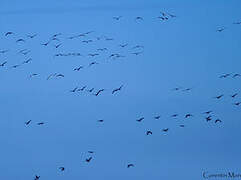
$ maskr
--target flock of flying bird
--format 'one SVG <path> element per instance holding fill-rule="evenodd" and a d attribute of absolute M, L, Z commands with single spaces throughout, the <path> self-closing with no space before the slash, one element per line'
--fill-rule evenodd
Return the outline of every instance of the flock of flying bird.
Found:
<path fill-rule="evenodd" d="M 106 36 L 100 36 L 91 39 L 87 37 L 95 31 L 91 31 L 67 37 L 66 36 L 65 40 L 81 39 L 81 42 L 87 44 L 102 40 L 107 41 L 111 41 L 115 40 Z M 92 58 L 100 56 L 102 52 L 107 52 L 110 50 L 106 47 L 102 47 L 95 50 L 97 52 L 89 53 L 85 56 L 80 53 L 76 52 L 64 53 L 57 53 L 53 55 L 54 58 L 67 57 L 88 57 Z M 57 50 L 64 46 L 63 42 L 63 38 L 61 33 L 57 33 L 50 37 L 50 39 L 43 43 L 40 43 L 41 46 L 46 47 L 53 43 L 53 48 L 57 49 Z M 88 92 L 95 96 L 101 95 L 107 89 L 96 89 L 92 87 L 87 87 L 86 85 L 81 87 L 77 86 L 69 90 L 70 93 L 75 93 L 79 92 L 84 91 Z M 208 111 L 200 113 L 207 122 L 214 121 L 214 123 L 222 123 L 222 120 L 218 118 L 213 119 L 214 113 L 212 110 L 208 110 Z M 136 56 L 142 54 L 145 46 L 140 45 L 136 45 L 129 48 L 130 52 L 128 53 Z M 166 21 L 172 18 L 176 18 L 176 15 L 164 12 L 161 12 L 157 18 L 162 21 Z M 106 57 L 107 60 L 114 60 L 118 58 L 123 58 L 127 56 L 120 53 L 110 53 Z M 72 69 L 72 70 L 77 72 L 84 69 L 100 63 L 96 61 L 92 61 L 86 66 L 81 65 Z M 187 113 L 182 115 L 178 114 L 173 114 L 168 117 L 175 118 L 182 117 L 186 119 L 191 118 L 197 116 L 191 113 Z M 226 74 L 222 74 L 219 78 L 223 79 L 230 78 L 240 78 L 241 75 L 237 73 L 230 73 Z M 49 80 L 59 78 L 63 78 L 66 76 L 62 73 L 53 73 L 48 75 L 46 79 Z M 23 65 L 31 63 L 34 60 L 30 57 L 29 57 L 21 63 L 10 66 L 10 68 L 17 68 Z M 31 49 L 22 49 L 16 53 L 24 55 L 25 58 L 31 53 Z M 194 88 L 187 88 L 177 87 L 172 90 L 175 91 L 180 91 L 187 92 L 192 90 Z M 93 158 L 94 151 L 87 151 L 91 156 L 86 157 L 85 160 L 86 163 L 90 163 Z M 111 90 L 111 94 L 115 94 L 123 89 L 124 85 L 123 84 L 118 87 Z M 22 38 L 18 38 L 14 40 L 17 43 L 27 43 L 28 40 Z M 16 34 L 10 31 L 4 34 L 6 38 L 14 37 Z M 38 34 L 26 35 L 27 39 L 32 39 L 37 38 Z M 145 117 L 140 117 L 136 119 L 137 124 L 145 121 Z M 117 45 L 121 48 L 126 48 L 131 45 L 127 43 Z M 225 94 L 221 94 L 212 98 L 219 100 L 223 98 Z M 113 20 L 120 21 L 124 16 L 117 16 L 112 18 Z M 7 50 L 0 50 L 0 55 L 8 53 L 11 50 L 5 49 Z M 8 63 L 8 61 L 0 62 L 0 67 L 5 67 Z M 162 133 L 167 133 L 171 129 L 168 127 L 162 129 Z M 134 21 L 144 21 L 143 17 L 137 16 Z M 37 73 L 33 73 L 28 76 L 32 79 L 34 77 L 40 75 Z M 229 96 L 234 100 L 238 95 L 238 93 L 235 93 Z M 162 115 L 157 115 L 152 118 L 158 120 L 162 118 Z M 152 130 L 147 130 L 146 135 L 148 136 L 153 134 Z M 126 167 L 129 168 L 136 166 L 132 163 L 128 163 Z M 221 32 L 227 28 L 223 27 L 217 29 L 217 32 Z M 29 126 L 32 122 L 32 120 L 28 120 L 24 125 Z M 58 168 L 61 172 L 65 171 L 65 167 L 62 166 Z M 232 103 L 236 106 L 241 105 L 240 101 Z M 45 124 L 45 122 L 39 122 L 36 124 L 40 126 Z M 35 175 L 34 179 L 39 180 L 41 176 Z M 187 126 L 184 124 L 180 124 L 179 127 L 183 128 Z M 101 119 L 97 121 L 102 124 L 105 119 Z M 241 22 L 235 22 L 236 25 L 241 24 Z M 81 38 L 86 38 L 82 40 Z"/>

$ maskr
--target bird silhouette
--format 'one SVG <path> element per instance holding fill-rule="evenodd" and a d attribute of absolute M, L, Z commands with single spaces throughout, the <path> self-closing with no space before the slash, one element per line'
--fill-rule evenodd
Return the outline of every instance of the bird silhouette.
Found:
<path fill-rule="evenodd" d="M 105 121 L 102 119 L 97 121 L 100 122 L 101 122 L 101 123 Z"/>
<path fill-rule="evenodd" d="M 34 180 L 39 180 L 40 178 L 40 176 L 36 175 L 35 176 Z"/>
<path fill-rule="evenodd" d="M 101 89 L 99 90 L 98 90 L 96 94 L 93 95 L 97 96 L 106 89 Z"/>
<path fill-rule="evenodd" d="M 90 88 L 92 89 L 86 90 L 91 93 L 92 91 L 93 93 L 94 88 Z"/>
<path fill-rule="evenodd" d="M 60 171 L 64 171 L 65 169 L 65 167 L 59 167 Z"/>
<path fill-rule="evenodd" d="M 127 46 L 129 44 L 120 44 L 119 46 L 123 48 Z"/>
<path fill-rule="evenodd" d="M 178 115 L 179 114 L 174 114 L 170 117 L 177 117 Z"/>
<path fill-rule="evenodd" d="M 37 34 L 32 34 L 34 35 L 27 35 L 27 37 L 29 37 L 31 39 L 37 36 Z"/>
<path fill-rule="evenodd" d="M 122 19 L 122 16 L 117 16 L 112 18 L 115 20 L 120 20 L 121 17 Z"/>
<path fill-rule="evenodd" d="M 213 98 L 220 99 L 225 95 L 222 94 Z"/>
<path fill-rule="evenodd" d="M 207 111 L 202 114 L 209 114 L 213 112 L 214 111 L 209 110 L 211 111 Z"/>
<path fill-rule="evenodd" d="M 62 44 L 61 43 L 53 46 L 55 46 L 55 48 L 59 48 Z"/>
<path fill-rule="evenodd" d="M 241 77 L 241 75 L 237 73 L 233 75 L 233 78 L 240 77 Z"/>
<path fill-rule="evenodd" d="M 76 91 L 78 88 L 79 87 L 75 87 L 72 91 L 71 89 L 70 92 L 76 92 Z"/>
<path fill-rule="evenodd" d="M 81 88 L 77 90 L 79 91 L 84 91 L 84 89 L 88 86 L 84 86 Z"/>
<path fill-rule="evenodd" d="M 4 65 L 8 62 L 6 61 L 4 61 L 4 62 L 0 64 L 0 67 L 6 66 Z"/>
<path fill-rule="evenodd" d="M 227 28 L 223 27 L 221 28 L 219 28 L 215 31 L 217 32 L 221 32 L 225 30 Z"/>
<path fill-rule="evenodd" d="M 37 125 L 44 125 L 46 123 L 42 122 L 38 122 L 40 123 L 37 123 Z"/>
<path fill-rule="evenodd" d="M 192 117 L 194 115 L 190 114 L 186 114 L 185 117 L 186 118 Z"/>
<path fill-rule="evenodd" d="M 139 16 L 135 18 L 135 20 L 139 20 L 143 21 L 144 19 L 141 17 Z"/>
<path fill-rule="evenodd" d="M 26 122 L 25 121 L 25 125 L 29 125 L 31 122 L 31 120 L 30 120 Z"/>
<path fill-rule="evenodd" d="M 95 60 L 93 63 L 92 61 L 89 65 L 89 67 L 94 66 L 92 65 L 97 65 L 98 64 Z"/>
<path fill-rule="evenodd" d="M 136 120 L 136 121 L 140 122 L 144 120 L 144 117 L 142 117 Z"/>
<path fill-rule="evenodd" d="M 15 43 L 21 42 L 25 42 L 25 40 L 23 39 L 19 39 L 15 41 L 17 42 Z"/>
<path fill-rule="evenodd" d="M 0 53 L 3 54 L 9 51 L 10 50 L 0 50 Z"/>
<path fill-rule="evenodd" d="M 85 161 L 89 163 L 92 159 L 92 157 L 90 157 L 85 160 Z"/>
<path fill-rule="evenodd" d="M 15 34 L 12 32 L 9 32 L 5 33 L 5 36 L 11 35 Z"/>
<path fill-rule="evenodd" d="M 156 116 L 153 118 L 157 120 L 160 119 L 160 115 Z"/>
<path fill-rule="evenodd" d="M 38 75 L 37 73 L 34 73 L 29 76 L 31 78 Z"/>
<path fill-rule="evenodd" d="M 93 151 L 88 151 L 88 153 L 93 154 L 95 152 Z"/>
<path fill-rule="evenodd" d="M 181 128 L 182 126 L 182 128 L 186 126 L 184 125 L 180 125 Z"/>
<path fill-rule="evenodd" d="M 238 94 L 239 93 L 236 93 L 230 96 L 233 98 L 235 98 Z"/>
<path fill-rule="evenodd" d="M 148 130 L 146 133 L 146 135 L 152 135 L 152 131 Z"/>
<path fill-rule="evenodd" d="M 163 129 L 162 131 L 166 132 L 170 129 L 168 128 Z"/>
<path fill-rule="evenodd" d="M 26 64 L 30 62 L 31 60 L 32 62 L 32 58 L 30 58 L 28 59 L 21 64 Z"/>
<path fill-rule="evenodd" d="M 232 74 L 229 73 L 219 76 L 219 78 L 226 78 L 230 76 Z"/>
<path fill-rule="evenodd" d="M 220 119 L 216 119 L 215 122 L 215 123 L 222 122 Z"/>
<path fill-rule="evenodd" d="M 113 94 L 116 92 L 120 91 L 122 89 L 123 85 L 120 86 L 120 87 L 113 90 L 112 93 Z"/>
<path fill-rule="evenodd" d="M 234 105 L 239 106 L 241 103 L 241 102 L 238 102 L 234 103 Z"/>
<path fill-rule="evenodd" d="M 128 168 L 134 167 L 134 164 L 128 164 L 127 167 Z"/>
<path fill-rule="evenodd" d="M 85 66 L 80 66 L 76 68 L 74 68 L 74 71 L 81 71 L 79 70 L 85 68 L 83 67 Z"/>
<path fill-rule="evenodd" d="M 213 116 L 209 116 L 205 118 L 207 119 L 206 120 L 207 122 L 212 120 L 211 117 Z"/>

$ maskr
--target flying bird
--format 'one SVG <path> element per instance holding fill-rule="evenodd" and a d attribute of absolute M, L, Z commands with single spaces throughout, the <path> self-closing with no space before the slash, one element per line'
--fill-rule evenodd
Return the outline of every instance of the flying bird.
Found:
<path fill-rule="evenodd" d="M 184 125 L 180 125 L 181 128 L 182 126 L 182 128 L 186 126 Z"/>
<path fill-rule="evenodd" d="M 99 89 L 101 90 L 97 91 L 98 92 L 95 94 L 93 95 L 97 96 L 106 89 Z"/>
<path fill-rule="evenodd" d="M 215 97 L 213 98 L 220 99 L 224 96 L 224 95 L 223 94 Z"/>
<path fill-rule="evenodd" d="M 31 39 L 37 36 L 37 34 L 32 34 L 34 35 L 27 35 L 27 37 L 31 38 Z"/>
<path fill-rule="evenodd" d="M 216 119 L 218 120 L 215 120 L 215 123 L 222 122 L 220 119 Z"/>
<path fill-rule="evenodd" d="M 153 118 L 157 120 L 160 119 L 160 115 L 156 116 Z"/>
<path fill-rule="evenodd" d="M 186 118 L 192 117 L 194 115 L 190 114 L 186 114 L 185 117 Z"/>
<path fill-rule="evenodd" d="M 39 180 L 40 178 L 40 176 L 36 175 L 35 176 L 34 180 Z"/>
<path fill-rule="evenodd" d="M 211 117 L 213 116 L 209 116 L 205 118 L 207 119 L 206 120 L 207 122 L 212 120 Z"/>
<path fill-rule="evenodd" d="M 120 20 L 121 17 L 122 19 L 122 16 L 116 16 L 118 17 L 113 17 L 114 20 Z"/>
<path fill-rule="evenodd" d="M 136 121 L 140 122 L 144 120 L 144 117 L 142 117 L 136 120 Z"/>
<path fill-rule="evenodd" d="M 40 122 L 38 123 L 36 124 L 38 125 L 44 125 L 44 122 Z"/>
<path fill-rule="evenodd" d="M 235 98 L 238 94 L 239 93 L 236 93 L 230 96 L 233 98 Z"/>
<path fill-rule="evenodd" d="M 141 17 L 139 16 L 134 19 L 136 20 L 145 20 Z"/>
<path fill-rule="evenodd" d="M 168 128 L 164 129 L 162 131 L 166 132 L 170 129 Z"/>
<path fill-rule="evenodd" d="M 34 73 L 29 76 L 31 78 L 38 75 L 39 74 Z"/>
<path fill-rule="evenodd" d="M 53 46 L 55 46 L 55 48 L 59 48 L 62 44 L 61 43 Z"/>
<path fill-rule="evenodd" d="M 241 103 L 241 102 L 238 102 L 234 103 L 234 105 L 239 106 Z"/>
<path fill-rule="evenodd" d="M 12 32 L 9 32 L 5 33 L 5 36 L 11 35 L 15 33 Z"/>
<path fill-rule="evenodd" d="M 0 64 L 1 67 L 6 66 L 4 65 L 8 62 L 6 61 Z"/>
<path fill-rule="evenodd" d="M 72 91 L 71 89 L 70 92 L 76 92 L 76 91 L 78 88 L 79 87 L 75 87 Z"/>
<path fill-rule="evenodd" d="M 221 32 L 225 30 L 227 28 L 223 27 L 221 28 L 219 28 L 215 31 L 217 32 Z"/>
<path fill-rule="evenodd" d="M 134 167 L 134 164 L 129 164 L 128 163 L 127 168 Z"/>
<path fill-rule="evenodd" d="M 241 77 L 241 75 L 236 73 L 236 74 L 233 75 L 233 78 L 240 77 Z"/>
<path fill-rule="evenodd" d="M 92 157 L 90 157 L 85 160 L 85 161 L 89 163 L 92 159 Z"/>
<path fill-rule="evenodd" d="M 64 171 L 66 169 L 63 167 L 59 167 L 60 171 Z"/>
<path fill-rule="evenodd" d="M 102 119 L 97 121 L 100 122 L 101 122 L 101 123 L 105 121 Z"/>
<path fill-rule="evenodd" d="M 209 110 L 211 111 L 207 111 L 202 114 L 209 114 L 213 112 L 214 111 Z"/>
<path fill-rule="evenodd" d="M 84 66 L 80 66 L 76 68 L 74 68 L 74 71 L 79 71 L 79 70 L 84 68 Z"/>
<path fill-rule="evenodd" d="M 89 65 L 89 67 L 95 65 L 100 64 L 95 61 L 93 63 L 92 61 Z"/>
<path fill-rule="evenodd" d="M 26 122 L 25 121 L 25 125 L 29 125 L 31 122 L 31 120 L 30 120 Z"/>
<path fill-rule="evenodd" d="M 121 90 L 123 86 L 122 84 L 120 87 L 113 90 L 112 93 L 113 94 L 116 92 Z"/>
<path fill-rule="evenodd" d="M 146 133 L 146 135 L 152 135 L 152 131 L 148 130 Z"/>
<path fill-rule="evenodd" d="M 119 46 L 123 48 L 127 46 L 129 44 L 120 44 Z"/>
<path fill-rule="evenodd" d="M 90 88 L 92 89 L 86 90 L 91 93 L 92 91 L 93 93 L 94 88 Z"/>
<path fill-rule="evenodd" d="M 174 114 L 170 117 L 177 117 L 178 115 L 179 114 Z"/>
<path fill-rule="evenodd" d="M 17 42 L 15 43 L 21 42 L 25 42 L 25 40 L 23 39 L 19 39 L 15 41 Z"/>
<path fill-rule="evenodd" d="M 84 86 L 81 88 L 77 90 L 79 91 L 84 91 L 84 89 L 88 86 Z"/>

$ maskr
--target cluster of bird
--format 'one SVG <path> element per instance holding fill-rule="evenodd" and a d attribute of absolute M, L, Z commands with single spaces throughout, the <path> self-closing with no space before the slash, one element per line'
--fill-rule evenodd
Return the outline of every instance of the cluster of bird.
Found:
<path fill-rule="evenodd" d="M 224 26 L 222 27 L 217 28 L 216 32 L 222 32 L 228 28 Z M 236 21 L 238 22 L 234 22 L 233 25 L 241 25 L 241 21 Z"/>
<path fill-rule="evenodd" d="M 213 116 L 212 114 L 213 112 L 214 111 L 211 110 L 201 113 L 202 114 L 208 115 L 205 118 L 207 122 L 211 121 Z M 189 113 L 188 113 L 184 115 L 184 118 L 187 119 L 193 117 L 194 117 L 194 115 Z M 141 117 L 135 120 L 139 123 L 142 122 L 145 118 L 146 117 Z M 179 114 L 173 114 L 169 117 L 174 118 L 176 118 L 180 116 Z M 146 135 L 151 135 L 154 133 L 150 130 L 147 130 L 146 133 Z M 161 117 L 161 115 L 159 115 L 152 117 L 156 120 L 159 120 Z M 213 122 L 217 123 L 221 123 L 222 121 L 218 118 Z M 164 132 L 167 132 L 171 129 L 169 128 L 165 128 L 161 130 Z M 179 127 L 184 128 L 185 126 L 186 125 L 183 124 L 179 125 Z"/>
<path fill-rule="evenodd" d="M 177 16 L 173 14 L 169 14 L 171 13 L 161 11 L 159 16 L 157 18 L 161 20 L 161 21 L 165 21 L 171 18 L 176 18 Z M 135 21 L 143 21 L 144 19 L 144 18 L 140 16 L 136 16 L 138 17 L 135 17 Z M 113 19 L 118 21 L 122 18 L 124 17 L 122 16 L 116 16 L 114 17 L 113 18 Z"/>
<path fill-rule="evenodd" d="M 66 37 L 65 39 L 70 40 L 74 40 L 76 39 L 83 43 L 87 44 L 102 40 L 107 41 L 112 41 L 115 39 L 105 36 L 101 36 L 89 39 L 89 35 L 95 32 L 94 31 L 90 31 L 88 32 L 79 34 L 71 36 Z M 97 48 L 95 53 L 88 53 L 87 55 L 83 55 L 78 52 L 71 52 L 65 53 L 63 52 L 59 53 L 55 53 L 53 57 L 88 57 L 93 58 L 102 55 L 102 52 L 108 52 L 110 48 L 104 47 L 100 48 Z M 58 33 L 53 35 L 44 43 L 40 43 L 41 46 L 46 47 L 52 43 L 54 48 L 57 49 L 61 48 L 63 45 L 63 37 L 62 33 Z M 108 89 L 96 89 L 92 87 L 83 86 L 81 87 L 77 86 L 72 89 L 68 91 L 71 93 L 84 92 L 88 92 L 95 96 L 99 96 L 99 95 Z M 215 117 L 212 110 L 210 110 L 199 114 L 205 115 L 206 122 L 209 122 L 213 120 L 215 124 L 222 123 L 221 119 Z M 132 51 L 127 53 L 130 54 L 138 56 L 144 52 L 144 46 L 140 45 L 135 45 L 128 49 Z M 162 21 L 166 21 L 172 18 L 176 18 L 176 15 L 165 12 L 160 12 L 160 14 L 157 18 Z M 122 53 L 110 53 L 104 57 L 108 60 L 113 60 L 118 58 L 122 58 L 126 57 L 126 53 L 124 56 Z M 188 113 L 183 115 L 175 114 L 170 115 L 169 117 L 174 118 L 182 117 L 186 119 L 199 116 Z M 73 71 L 79 71 L 84 68 L 99 64 L 100 63 L 96 61 L 92 61 L 86 66 L 82 65 L 74 68 Z M 59 78 L 63 78 L 66 76 L 61 73 L 52 73 L 47 76 L 47 80 Z M 228 77 L 236 78 L 241 77 L 241 75 L 237 73 L 228 73 L 220 76 L 219 78 L 230 78 Z M 10 66 L 12 68 L 16 68 L 25 64 L 32 62 L 32 58 L 28 57 L 22 63 Z M 85 163 L 90 163 L 93 158 L 94 151 L 88 151 L 88 155 L 85 159 Z M 32 51 L 28 49 L 23 49 L 17 52 L 17 53 L 27 57 Z M 187 88 L 177 87 L 172 90 L 179 91 L 188 92 L 194 89 L 189 87 Z M 124 85 L 123 85 L 111 90 L 111 94 L 115 94 L 123 89 Z M 17 43 L 25 43 L 28 41 L 23 38 L 18 38 L 14 40 Z M 32 39 L 37 38 L 38 34 L 26 35 L 27 39 Z M 118 44 L 118 47 L 123 48 L 130 46 L 128 43 Z M 10 31 L 3 34 L 7 37 L 15 35 L 16 34 Z M 136 122 L 140 123 L 144 121 L 146 117 L 140 117 L 136 119 Z M 134 21 L 144 21 L 144 17 L 136 16 Z M 121 20 L 124 16 L 117 16 L 112 18 L 117 21 Z M 7 49 L 5 50 L 0 50 L 0 54 L 5 54 L 11 51 Z M 162 132 L 167 133 L 170 129 L 170 127 L 162 128 Z M 217 28 L 217 32 L 222 32 L 227 28 L 225 27 Z M 0 63 L 0 67 L 4 67 L 9 62 L 4 61 Z M 148 130 L 144 133 L 148 136 L 153 134 L 152 130 Z M 162 119 L 161 115 L 157 115 L 153 117 L 153 119 L 158 120 Z M 214 97 L 212 98 L 219 99 L 224 98 L 224 94 L 223 94 Z M 29 127 L 33 120 L 29 120 L 24 124 Z M 129 168 L 136 166 L 132 163 L 128 163 L 126 167 Z M 238 92 L 229 96 L 232 98 L 236 98 L 238 96 Z M 58 168 L 61 172 L 65 171 L 65 167 L 62 166 Z M 31 78 L 37 76 L 37 73 L 32 73 L 29 77 Z M 40 126 L 45 124 L 45 122 L 39 122 L 35 124 Z M 40 176 L 36 174 L 34 180 L 39 180 Z M 101 119 L 96 121 L 102 124 L 105 120 Z M 241 105 L 241 102 L 232 103 L 237 106 Z M 183 128 L 187 125 L 183 124 L 180 124 L 179 127 Z M 236 22 L 232 24 L 238 25 L 241 24 L 241 22 Z M 87 39 L 81 39 L 85 37 Z"/>
<path fill-rule="evenodd" d="M 76 87 L 73 89 L 69 91 L 73 93 L 83 91 L 88 87 L 86 86 L 81 87 L 81 88 L 77 86 L 78 87 Z M 112 90 L 111 94 L 115 94 L 116 92 L 121 91 L 124 85 L 121 85 L 121 86 Z M 107 89 L 101 89 L 97 90 L 97 92 L 92 94 L 92 95 L 97 96 L 101 94 L 102 92 L 106 90 Z M 90 93 L 94 92 L 95 88 L 93 88 L 86 90 L 86 91 Z"/>
<path fill-rule="evenodd" d="M 63 44 L 64 39 L 68 39 L 70 40 L 74 39 L 78 39 L 82 37 L 87 39 L 87 35 L 88 35 L 95 32 L 93 31 L 88 31 L 90 32 L 83 33 L 65 38 L 63 37 L 62 33 L 59 33 L 52 35 L 46 43 L 40 43 L 40 45 L 45 46 L 49 46 L 53 42 L 53 46 L 57 49 L 64 45 Z M 54 54 L 54 57 L 70 57 L 68 56 L 77 57 L 94 57 L 102 55 L 101 52 L 104 52 L 109 50 L 109 48 L 105 47 L 101 48 L 97 48 L 95 52 L 84 55 L 78 52 L 74 52 L 64 53 L 63 52 Z M 142 54 L 144 49 L 144 46 L 140 45 L 136 45 L 129 48 L 129 50 L 132 52 L 128 52 L 128 54 L 137 55 L 135 56 Z M 127 56 L 119 53 L 111 53 L 108 55 L 106 55 L 105 59 L 109 60 L 114 60 L 118 58 L 123 58 Z M 101 64 L 95 60 L 90 62 L 85 66 L 83 65 L 73 68 L 73 71 L 79 71 L 84 68 L 87 67 L 92 67 L 90 66 Z M 17 68 L 24 64 L 26 64 L 32 62 L 32 58 L 29 57 L 29 58 L 21 63 L 20 63 L 10 66 L 10 68 Z M 58 78 L 59 77 L 64 77 L 64 74 L 60 73 L 51 73 L 47 78 L 47 80 L 54 77 Z M 30 54 L 31 50 L 25 48 L 17 52 L 20 54 L 26 56 Z M 103 39 L 106 41 L 110 41 L 114 40 L 113 38 L 109 38 L 105 36 L 101 36 L 96 38 L 98 41 Z M 128 43 L 125 43 L 117 45 L 121 48 L 125 48 L 130 45 Z M 28 41 L 22 38 L 17 38 L 16 43 L 22 42 L 26 42 Z M 15 35 L 15 33 L 10 31 L 6 33 L 5 34 L 6 37 Z M 28 38 L 32 39 L 38 36 L 38 34 L 34 34 L 32 35 L 27 35 L 27 39 Z M 0 62 L 0 67 L 4 67 L 8 62 L 6 61 L 2 61 L 4 62 Z M 9 52 L 10 50 L 6 49 L 8 50 L 0 50 L 0 54 L 4 54 Z M 94 42 L 94 40 L 90 39 L 86 40 L 81 41 L 87 43 L 91 42 Z M 28 76 L 30 77 L 34 77 L 38 75 L 38 73 L 33 73 Z"/>

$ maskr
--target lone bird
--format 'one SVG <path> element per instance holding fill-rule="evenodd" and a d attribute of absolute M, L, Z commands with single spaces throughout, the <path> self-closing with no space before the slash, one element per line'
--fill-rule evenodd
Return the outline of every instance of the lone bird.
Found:
<path fill-rule="evenodd" d="M 241 102 L 238 102 L 234 103 L 234 105 L 239 106 L 241 103 Z"/>
<path fill-rule="evenodd" d="M 40 122 L 38 123 L 36 124 L 38 125 L 44 125 L 44 122 Z"/>
<path fill-rule="evenodd" d="M 100 122 L 101 122 L 101 123 L 105 121 L 102 119 L 97 121 Z"/>

